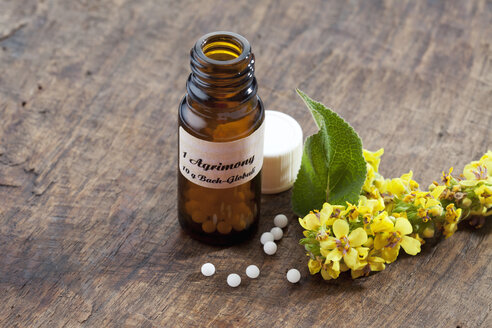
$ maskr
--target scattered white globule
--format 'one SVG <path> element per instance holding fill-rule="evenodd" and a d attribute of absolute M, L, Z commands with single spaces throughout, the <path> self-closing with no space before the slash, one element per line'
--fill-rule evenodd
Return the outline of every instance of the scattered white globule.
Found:
<path fill-rule="evenodd" d="M 250 278 L 254 279 L 258 277 L 260 273 L 260 272 L 259 268 L 255 265 L 249 265 L 246 269 L 246 275 Z"/>
<path fill-rule="evenodd" d="M 288 218 L 283 214 L 279 214 L 275 216 L 274 220 L 274 224 L 275 226 L 280 228 L 284 228 L 287 226 L 288 222 Z"/>
<path fill-rule="evenodd" d="M 201 273 L 205 276 L 212 276 L 215 272 L 215 266 L 211 263 L 206 263 L 202 265 L 201 269 Z"/>
<path fill-rule="evenodd" d="M 287 273 L 287 275 L 286 276 L 288 281 L 292 283 L 296 283 L 300 281 L 301 276 L 300 272 L 296 269 L 290 269 Z"/>
<path fill-rule="evenodd" d="M 227 278 L 227 284 L 231 287 L 238 287 L 240 284 L 241 283 L 241 279 L 239 275 L 238 274 L 232 273 L 233 274 L 229 274 Z"/>
<path fill-rule="evenodd" d="M 277 249 L 277 245 L 273 241 L 269 241 L 265 243 L 263 248 L 265 253 L 268 255 L 274 255 L 276 253 Z"/>
<path fill-rule="evenodd" d="M 288 218 L 283 214 L 279 214 L 274 217 L 274 226 L 269 232 L 265 232 L 260 236 L 260 241 L 263 245 L 264 252 L 268 255 L 274 255 L 277 250 L 277 244 L 273 241 L 280 240 L 283 236 L 283 232 L 282 228 L 285 228 L 288 224 Z M 227 276 L 227 284 L 231 287 L 238 287 L 241 283 L 241 278 L 237 273 L 232 273 Z M 297 269 L 290 269 L 287 273 L 287 280 L 292 283 L 296 283 L 300 281 L 301 275 Z M 215 274 L 215 266 L 211 263 L 204 263 L 201 268 L 201 273 L 205 276 L 211 276 Z M 260 274 L 259 268 L 255 265 L 249 265 L 246 269 L 246 274 L 249 278 L 254 279 L 258 278 Z"/>
<path fill-rule="evenodd" d="M 264 245 L 266 242 L 270 241 L 274 241 L 274 236 L 273 234 L 269 232 L 266 232 L 262 234 L 260 238 L 260 242 Z"/>
<path fill-rule="evenodd" d="M 271 229 L 270 233 L 273 235 L 275 241 L 276 240 L 280 240 L 283 236 L 283 232 L 281 228 L 279 227 L 275 227 Z"/>

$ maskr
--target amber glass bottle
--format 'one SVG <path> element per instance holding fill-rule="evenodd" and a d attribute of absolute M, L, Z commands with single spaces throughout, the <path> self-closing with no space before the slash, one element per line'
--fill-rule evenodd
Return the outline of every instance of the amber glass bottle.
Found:
<path fill-rule="evenodd" d="M 178 181 L 178 217 L 182 228 L 194 238 L 210 244 L 223 245 L 237 243 L 251 236 L 256 230 L 260 214 L 261 174 L 263 155 L 264 108 L 257 94 L 257 84 L 254 74 L 254 56 L 247 40 L 238 34 L 227 32 L 215 32 L 206 35 L 199 39 L 191 51 L 191 73 L 186 83 L 187 92 L 179 106 L 179 158 Z"/>

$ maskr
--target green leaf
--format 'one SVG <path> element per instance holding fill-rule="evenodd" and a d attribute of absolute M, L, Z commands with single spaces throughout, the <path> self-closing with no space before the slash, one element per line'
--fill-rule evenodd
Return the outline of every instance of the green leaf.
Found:
<path fill-rule="evenodd" d="M 345 205 L 346 202 L 357 203 L 366 175 L 366 165 L 362 152 L 362 144 L 360 138 L 350 125 L 335 113 L 320 103 L 313 100 L 301 91 L 296 90 L 310 110 L 320 130 L 306 140 L 300 169 L 294 184 L 292 199 L 293 209 L 296 214 L 302 217 L 314 209 L 320 209 L 325 201 L 333 204 Z"/>

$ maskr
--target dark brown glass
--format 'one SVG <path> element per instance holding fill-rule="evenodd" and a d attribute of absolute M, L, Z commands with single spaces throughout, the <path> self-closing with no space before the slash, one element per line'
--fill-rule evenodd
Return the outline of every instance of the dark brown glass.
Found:
<path fill-rule="evenodd" d="M 205 140 L 219 143 L 232 141 L 247 137 L 257 130 L 264 121 L 264 107 L 257 93 L 257 82 L 254 76 L 254 58 L 249 42 L 242 36 L 229 32 L 215 32 L 206 35 L 199 39 L 191 50 L 190 57 L 191 73 L 186 83 L 187 92 L 179 107 L 179 126 L 195 137 Z M 261 171 L 251 180 L 234 188 L 220 189 L 206 188 L 193 183 L 183 176 L 178 167 L 178 218 L 183 229 L 194 238 L 210 244 L 225 245 L 240 242 L 250 237 L 256 231 L 260 214 L 261 180 Z"/>

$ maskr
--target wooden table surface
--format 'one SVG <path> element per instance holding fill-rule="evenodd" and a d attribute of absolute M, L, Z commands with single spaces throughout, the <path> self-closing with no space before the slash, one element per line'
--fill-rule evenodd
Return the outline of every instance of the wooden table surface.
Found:
<path fill-rule="evenodd" d="M 441 171 L 453 165 L 457 171 L 492 147 L 492 3 L 488 1 L 232 1 L 78 0 L 5 0 L 0 2 L 0 309 L 1 327 L 322 327 L 490 327 L 492 323 L 491 222 L 479 231 L 464 227 L 451 238 L 434 245 L 426 245 L 418 257 L 403 257 L 380 273 L 353 282 L 348 276 L 329 282 L 308 275 L 305 252 L 298 242 L 302 232 L 290 207 L 290 191 L 263 198 L 261 230 L 249 243 L 227 248 L 212 247 L 193 241 L 179 229 L 176 212 L 177 108 L 189 71 L 189 49 L 202 34 L 217 30 L 233 30 L 250 40 L 257 60 L 256 73 L 265 107 L 289 113 L 301 123 L 306 136 L 316 131 L 312 118 L 294 91 L 297 87 L 334 109 L 355 127 L 367 149 L 385 148 L 381 171 L 390 178 L 412 169 L 423 186 L 440 177 Z M 263 255 L 257 236 L 271 227 L 274 214 L 287 213 L 291 222 L 275 256 Z M 244 283 L 236 289 L 226 286 L 226 275 L 232 272 L 242 273 Z M 285 272 L 294 266 L 303 273 L 299 285 L 286 282 Z M 258 280 L 245 279 L 244 268 L 251 263 L 259 266 L 262 274 Z M 215 262 L 218 274 L 207 278 L 199 273 L 202 262 Z"/>

